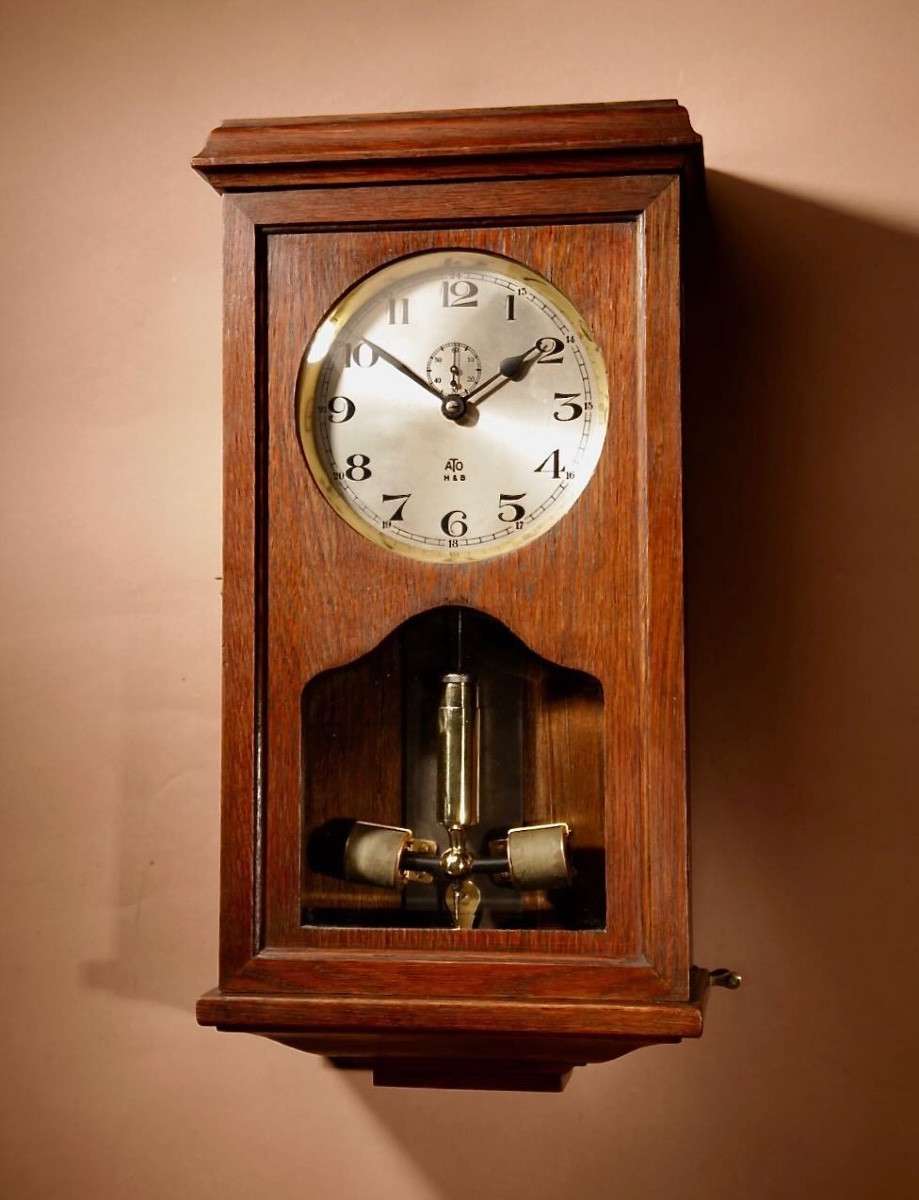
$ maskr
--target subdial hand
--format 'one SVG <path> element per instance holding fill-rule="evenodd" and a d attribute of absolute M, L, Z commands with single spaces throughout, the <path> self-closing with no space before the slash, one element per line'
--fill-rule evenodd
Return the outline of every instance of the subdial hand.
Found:
<path fill-rule="evenodd" d="M 508 381 L 517 381 L 523 378 L 528 368 L 545 349 L 544 343 L 547 339 L 539 338 L 536 343 L 521 354 L 505 358 L 499 365 L 498 372 L 475 387 L 465 398 L 467 403 L 472 402 L 477 405 L 488 397 L 482 395 L 478 401 L 472 401 L 473 397 L 491 387 L 491 395 Z"/>
<path fill-rule="evenodd" d="M 460 348 L 458 342 L 453 345 L 453 362 L 450 368 L 451 378 L 450 388 L 454 391 L 458 391 L 462 388 L 461 373 L 461 369 L 459 365 L 459 360 Z"/>

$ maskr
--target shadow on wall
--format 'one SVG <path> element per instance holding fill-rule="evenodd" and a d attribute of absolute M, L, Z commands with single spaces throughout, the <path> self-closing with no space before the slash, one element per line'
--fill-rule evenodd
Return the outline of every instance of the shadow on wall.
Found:
<path fill-rule="evenodd" d="M 913 860 L 918 832 L 914 756 L 919 709 L 919 466 L 919 343 L 914 320 L 919 244 L 915 238 L 712 171 L 709 175 L 712 242 L 701 293 L 692 308 L 684 417 L 690 729 L 693 797 L 695 948 L 697 962 L 742 970 L 746 985 L 737 994 L 715 993 L 702 1042 L 644 1050 L 603 1067 L 580 1068 L 562 1097 L 373 1090 L 363 1076 L 348 1076 L 354 1091 L 386 1124 L 447 1200 L 512 1195 L 718 1198 L 870 1197 L 915 1194 L 919 1183 L 911 1147 L 917 1108 L 917 1042 L 906 1001 L 919 985 Z"/>
<path fill-rule="evenodd" d="M 714 172 L 709 175 L 712 240 L 701 294 L 691 309 L 685 416 L 687 595 L 694 857 L 695 953 L 701 965 L 733 967 L 746 976 L 741 992 L 713 996 L 702 1042 L 644 1050 L 603 1067 L 579 1068 L 563 1096 L 374 1090 L 363 1075 L 328 1076 L 353 1090 L 402 1145 L 445 1200 L 525 1195 L 531 1200 L 570 1195 L 640 1200 L 678 1194 L 686 1200 L 898 1197 L 919 1193 L 913 1150 L 919 1056 L 906 999 L 917 991 L 915 854 L 919 822 L 913 757 L 919 711 L 919 467 L 919 341 L 914 326 L 919 244 L 915 238 Z M 194 937 L 210 983 L 216 929 L 191 922 L 179 894 L 169 927 L 156 930 L 163 960 L 139 969 L 135 906 L 121 908 L 111 960 L 85 967 L 88 984 L 190 1010 L 194 982 L 173 978 L 170 953 L 176 937 Z M 126 880 L 138 853 L 130 809 L 119 835 Z M 159 748 L 140 737 L 131 769 L 142 783 Z M 164 845 L 184 817 L 164 814 Z"/>

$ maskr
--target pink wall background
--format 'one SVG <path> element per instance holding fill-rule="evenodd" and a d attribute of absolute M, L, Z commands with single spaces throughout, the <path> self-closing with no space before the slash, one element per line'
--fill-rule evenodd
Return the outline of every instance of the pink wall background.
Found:
<path fill-rule="evenodd" d="M 421 0 L 327 6 L 308 1 L 151 3 L 7 4 L 3 58 L 2 487 L 5 530 L 0 549 L 3 925 L 0 1193 L 25 1200 L 339 1197 L 343 1200 L 460 1200 L 515 1195 L 736 1200 L 905 1197 L 916 1194 L 916 910 L 919 519 L 917 359 L 919 10 L 911 0 L 712 3 L 478 0 L 443 9 Z M 714 231 L 711 274 L 698 310 L 686 414 L 687 522 L 697 962 L 744 971 L 744 989 L 712 996 L 705 1038 L 577 1072 L 562 1097 L 383 1091 L 278 1045 L 197 1028 L 193 1000 L 215 982 L 218 808 L 220 497 L 220 220 L 218 199 L 186 164 L 222 117 L 649 98 L 678 96 L 706 141 Z"/>

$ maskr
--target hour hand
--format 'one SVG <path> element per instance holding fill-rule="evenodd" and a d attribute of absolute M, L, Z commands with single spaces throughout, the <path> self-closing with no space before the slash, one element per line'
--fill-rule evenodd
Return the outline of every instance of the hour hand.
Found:
<path fill-rule="evenodd" d="M 425 390 L 437 398 L 438 402 L 442 402 L 442 396 L 430 383 L 411 368 L 382 347 L 364 337 L 363 341 L 381 358 Z"/>
<path fill-rule="evenodd" d="M 481 383 L 466 396 L 467 402 L 493 385 L 498 385 L 491 390 L 497 390 L 504 382 L 521 379 L 527 367 L 534 361 L 534 357 L 542 352 L 544 339 L 540 339 L 535 344 L 520 354 L 508 357 L 502 360 L 499 366 L 498 372 Z M 481 400 L 487 398 L 482 395 Z M 482 401 L 475 401 L 476 405 Z"/>

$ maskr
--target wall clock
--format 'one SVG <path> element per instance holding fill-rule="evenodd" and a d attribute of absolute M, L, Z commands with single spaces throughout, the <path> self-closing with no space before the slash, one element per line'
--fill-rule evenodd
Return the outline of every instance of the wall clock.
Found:
<path fill-rule="evenodd" d="M 558 1090 L 573 1066 L 698 1034 L 709 973 L 690 968 L 683 693 L 680 419 L 681 259 L 702 190 L 701 144 L 682 107 L 668 102 L 227 123 L 215 130 L 194 165 L 225 198 L 225 646 L 220 984 L 198 1004 L 201 1023 L 263 1035 L 351 1066 L 372 1068 L 377 1083 Z"/>

